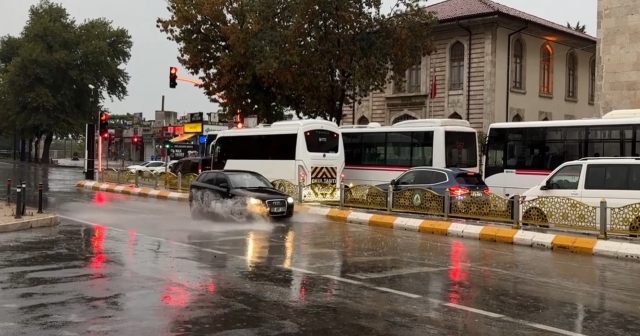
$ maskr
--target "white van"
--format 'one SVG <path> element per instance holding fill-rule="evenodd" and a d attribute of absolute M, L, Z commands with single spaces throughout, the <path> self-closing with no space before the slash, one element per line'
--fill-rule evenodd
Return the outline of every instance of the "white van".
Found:
<path fill-rule="evenodd" d="M 591 157 L 578 160 L 566 162 L 558 167 L 542 181 L 539 185 L 535 186 L 523 194 L 524 201 L 530 201 L 540 197 L 567 197 L 584 203 L 592 207 L 598 207 L 602 199 L 606 200 L 608 209 L 615 208 L 640 202 L 640 157 Z M 599 216 L 595 216 L 595 220 L 599 223 Z M 522 209 L 523 213 L 532 209 Z M 595 212 L 600 213 L 596 208 Z M 628 223 L 618 223 L 623 225 Z"/>

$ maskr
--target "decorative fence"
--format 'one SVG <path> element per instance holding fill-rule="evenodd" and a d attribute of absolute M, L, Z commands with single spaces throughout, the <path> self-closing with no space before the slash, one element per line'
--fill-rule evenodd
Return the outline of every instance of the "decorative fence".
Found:
<path fill-rule="evenodd" d="M 484 221 L 512 223 L 515 228 L 520 226 L 559 227 L 598 232 L 602 239 L 609 233 L 625 234 L 635 236 L 640 236 L 640 202 L 620 207 L 609 207 L 604 199 L 600 202 L 599 206 L 593 206 L 567 197 L 541 197 L 528 200 L 517 195 L 511 198 L 505 198 L 494 194 L 484 195 L 480 197 L 462 196 L 452 196 L 447 192 L 440 194 L 424 188 L 415 188 L 400 190 L 383 190 L 375 186 L 367 185 L 358 185 L 344 189 L 339 202 L 324 202 L 329 204 L 350 207 L 428 215 L 446 218 L 452 217 Z"/>

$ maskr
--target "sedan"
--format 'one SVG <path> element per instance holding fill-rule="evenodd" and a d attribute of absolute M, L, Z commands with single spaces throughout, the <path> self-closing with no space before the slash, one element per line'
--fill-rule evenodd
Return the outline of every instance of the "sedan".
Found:
<path fill-rule="evenodd" d="M 293 198 L 275 188 L 265 177 L 258 173 L 250 171 L 234 170 L 212 170 L 202 172 L 190 186 L 189 201 L 192 219 L 201 219 L 209 217 L 216 217 L 231 218 L 235 220 L 243 220 L 252 217 L 266 217 L 276 219 L 284 219 L 292 217 L 294 212 L 294 202 Z"/>

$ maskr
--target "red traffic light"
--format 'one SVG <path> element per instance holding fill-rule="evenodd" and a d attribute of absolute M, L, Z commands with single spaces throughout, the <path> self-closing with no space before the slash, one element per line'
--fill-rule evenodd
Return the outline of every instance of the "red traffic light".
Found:
<path fill-rule="evenodd" d="M 101 113 L 100 117 L 101 121 L 107 121 L 109 118 L 109 114 L 105 112 Z"/>
<path fill-rule="evenodd" d="M 178 71 L 176 67 L 170 67 L 170 73 L 173 75 L 177 74 L 177 70 Z"/>
<path fill-rule="evenodd" d="M 241 123 L 238 123 L 237 126 L 238 129 L 241 129 L 245 126 Z"/>
<path fill-rule="evenodd" d="M 107 139 L 110 137 L 110 134 L 108 133 L 104 133 L 103 136 L 106 140 Z"/>
<path fill-rule="evenodd" d="M 139 137 L 134 137 L 133 140 L 134 143 L 137 143 L 139 141 L 138 138 Z"/>

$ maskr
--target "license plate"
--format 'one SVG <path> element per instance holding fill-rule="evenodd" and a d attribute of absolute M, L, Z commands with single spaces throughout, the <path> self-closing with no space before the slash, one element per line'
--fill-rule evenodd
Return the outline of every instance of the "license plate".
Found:
<path fill-rule="evenodd" d="M 285 212 L 286 210 L 286 208 L 284 207 L 273 207 L 275 208 L 271 208 L 271 212 Z"/>
<path fill-rule="evenodd" d="M 472 197 L 481 197 L 483 193 L 478 191 L 472 191 L 471 194 Z"/>

